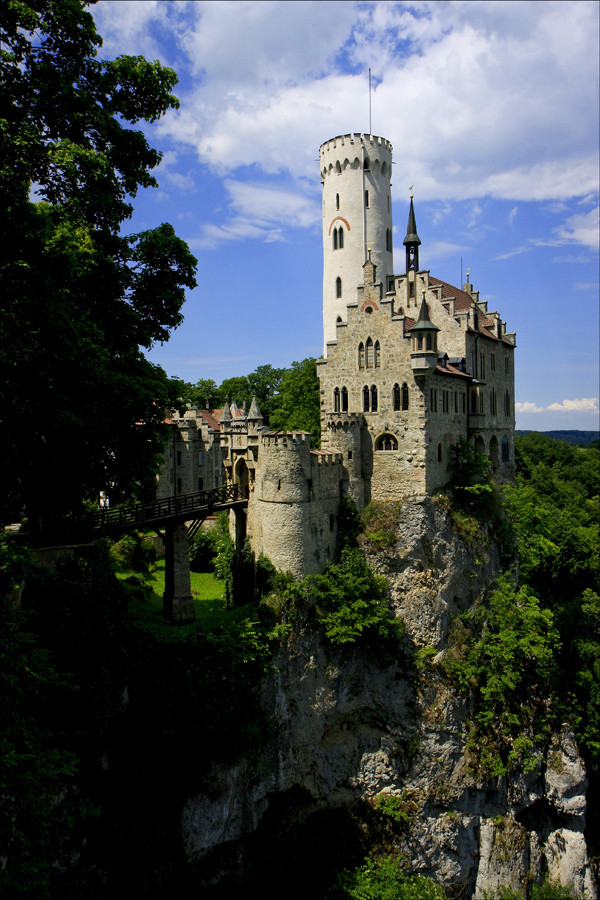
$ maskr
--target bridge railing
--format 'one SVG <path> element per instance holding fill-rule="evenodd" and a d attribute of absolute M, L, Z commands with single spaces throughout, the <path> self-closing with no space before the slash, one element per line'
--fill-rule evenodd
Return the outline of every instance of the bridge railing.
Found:
<path fill-rule="evenodd" d="M 223 508 L 232 503 L 248 500 L 248 487 L 235 484 L 205 491 L 177 495 L 155 501 L 151 504 L 137 504 L 109 509 L 105 508 L 91 512 L 77 522 L 86 530 L 99 531 L 107 531 L 144 526 L 175 519 L 184 520 L 187 514 L 191 520 L 200 512 L 209 515 L 211 510 Z"/>

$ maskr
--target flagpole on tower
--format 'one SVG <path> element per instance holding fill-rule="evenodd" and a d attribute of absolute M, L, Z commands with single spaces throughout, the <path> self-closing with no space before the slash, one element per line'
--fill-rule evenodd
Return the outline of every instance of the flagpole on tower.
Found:
<path fill-rule="evenodd" d="M 371 68 L 369 68 L 369 134 L 372 134 L 371 107 Z"/>

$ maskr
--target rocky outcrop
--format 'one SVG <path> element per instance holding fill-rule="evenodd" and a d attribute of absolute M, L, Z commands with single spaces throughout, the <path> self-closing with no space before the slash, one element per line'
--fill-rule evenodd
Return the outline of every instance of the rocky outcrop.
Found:
<path fill-rule="evenodd" d="M 589 900 L 596 897 L 584 835 L 587 781 L 575 742 L 567 727 L 538 757 L 534 769 L 482 783 L 470 771 L 465 745 L 468 710 L 465 699 L 453 690 L 434 663 L 421 679 L 401 660 L 383 669 L 357 652 L 333 655 L 313 632 L 298 632 L 281 647 L 273 675 L 262 684 L 262 702 L 273 723 L 272 736 L 259 761 L 245 761 L 229 767 L 216 764 L 207 781 L 210 788 L 187 801 L 182 818 L 183 839 L 189 859 L 198 861 L 229 848 L 239 861 L 240 849 L 273 810 L 277 797 L 300 795 L 304 811 L 349 808 L 360 802 L 371 807 L 382 792 L 397 796 L 406 811 L 406 826 L 395 831 L 391 850 L 410 862 L 412 869 L 462 891 L 461 896 L 479 899 L 503 886 L 518 890 L 546 875 Z M 493 547 L 468 547 L 452 530 L 447 515 L 430 500 L 409 504 L 401 511 L 396 544 L 384 552 L 371 553 L 371 561 L 389 583 L 392 608 L 407 621 L 410 648 L 429 647 L 439 656 L 446 649 L 451 618 L 477 601 L 496 575 L 497 559 Z"/>

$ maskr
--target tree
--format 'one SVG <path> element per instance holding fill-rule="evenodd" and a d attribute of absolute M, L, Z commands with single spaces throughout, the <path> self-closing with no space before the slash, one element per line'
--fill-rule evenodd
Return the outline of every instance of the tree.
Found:
<path fill-rule="evenodd" d="M 320 443 L 320 386 L 316 370 L 316 362 L 314 358 L 308 358 L 300 362 L 294 361 L 283 377 L 279 395 L 276 399 L 275 408 L 270 421 L 271 427 L 275 430 L 305 430 L 311 433 L 313 447 L 318 447 Z"/>
<path fill-rule="evenodd" d="M 196 260 L 167 223 L 140 234 L 122 233 L 138 188 L 157 185 L 152 173 L 161 155 L 150 147 L 142 131 L 126 127 L 141 120 L 152 122 L 179 103 L 171 93 L 177 79 L 173 71 L 135 56 L 103 61 L 96 57 L 101 42 L 91 17 L 78 0 L 11 0 L 0 8 L 3 77 L 0 87 L 0 236 L 2 308 L 0 315 L 1 420 L 4 438 L 0 464 L 5 482 L 0 493 L 0 512 L 5 518 L 25 504 L 33 523 L 74 510 L 99 490 L 109 490 L 114 498 L 142 493 L 150 484 L 162 450 L 164 408 L 176 400 L 176 384 L 145 358 L 143 350 L 168 339 L 170 330 L 180 323 L 185 288 L 194 288 Z"/>

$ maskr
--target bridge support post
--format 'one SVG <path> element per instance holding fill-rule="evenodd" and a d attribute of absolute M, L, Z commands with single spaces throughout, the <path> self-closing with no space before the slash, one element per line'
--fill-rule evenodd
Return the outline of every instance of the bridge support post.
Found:
<path fill-rule="evenodd" d="M 189 560 L 189 547 L 187 530 L 184 524 L 168 525 L 165 529 L 165 591 L 163 597 L 163 612 L 170 621 L 176 624 L 187 624 L 195 621 L 195 615 L 191 590 L 191 582 Z"/>
<path fill-rule="evenodd" d="M 246 514 L 245 509 L 240 509 L 236 508 L 233 510 L 234 520 L 234 526 L 232 536 L 231 534 L 236 549 L 241 549 L 244 543 L 246 536 Z"/>

